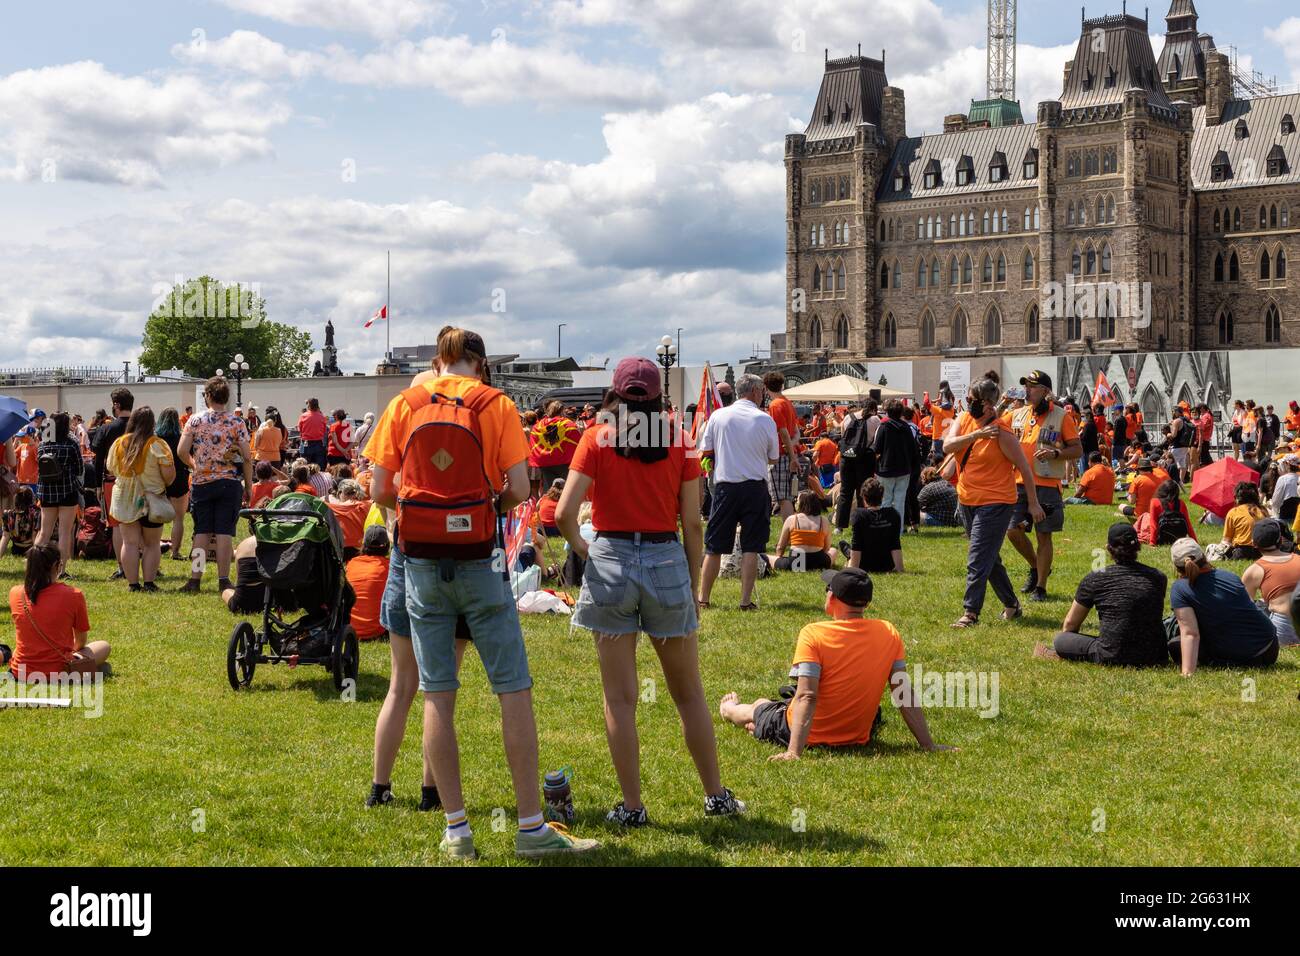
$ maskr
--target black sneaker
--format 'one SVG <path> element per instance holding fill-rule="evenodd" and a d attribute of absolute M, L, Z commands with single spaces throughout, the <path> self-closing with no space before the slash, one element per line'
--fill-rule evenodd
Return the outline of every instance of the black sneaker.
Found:
<path fill-rule="evenodd" d="M 145 592 L 156 593 L 160 590 L 154 582 L 145 582 L 141 585 L 141 589 Z"/>
<path fill-rule="evenodd" d="M 420 812 L 426 812 L 441 808 L 442 804 L 436 786 L 421 786 L 422 796 L 417 808 Z"/>
<path fill-rule="evenodd" d="M 1029 570 L 1027 575 L 1025 584 L 1021 587 L 1021 593 L 1031 593 L 1037 586 L 1037 573 L 1036 568 Z"/>
<path fill-rule="evenodd" d="M 234 585 L 229 578 L 220 578 L 218 582 L 218 594 L 222 593 L 226 590 L 230 590 L 234 589 Z"/>
<path fill-rule="evenodd" d="M 621 800 L 606 816 L 606 821 L 624 828 L 639 828 L 647 826 L 649 821 L 645 806 L 635 810 L 628 810 Z"/>
<path fill-rule="evenodd" d="M 129 592 L 141 592 L 143 589 L 142 585 L 138 583 L 132 583 L 134 584 L 129 584 L 128 588 Z"/>
<path fill-rule="evenodd" d="M 183 585 L 175 590 L 179 593 L 199 593 L 200 589 L 200 579 L 191 578 Z"/>
<path fill-rule="evenodd" d="M 705 801 L 705 815 L 713 817 L 736 816 L 745 814 L 747 810 L 746 804 L 735 797 L 734 793 L 729 788 L 724 788 L 722 794 L 706 796 Z"/>
<path fill-rule="evenodd" d="M 1029 599 L 1035 602 L 1047 602 L 1049 599 L 1046 589 L 1042 587 L 1035 587 L 1031 593 Z"/>
<path fill-rule="evenodd" d="M 840 540 L 837 544 L 837 548 L 847 561 L 851 556 L 851 549 L 848 541 L 844 540 Z"/>
<path fill-rule="evenodd" d="M 371 808 L 388 804 L 392 802 L 394 798 L 390 785 L 386 785 L 372 784 L 372 789 L 365 801 L 365 808 Z"/>
<path fill-rule="evenodd" d="M 121 580 L 125 578 L 125 574 L 119 567 L 109 576 L 107 580 L 112 581 Z"/>

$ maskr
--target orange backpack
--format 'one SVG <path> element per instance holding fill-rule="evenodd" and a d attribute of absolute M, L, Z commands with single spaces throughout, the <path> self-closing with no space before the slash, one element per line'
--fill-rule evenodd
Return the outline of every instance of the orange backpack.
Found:
<path fill-rule="evenodd" d="M 418 385 L 401 393 L 412 414 L 412 426 L 403 449 L 397 503 L 399 545 L 406 556 L 422 558 L 480 559 L 492 556 L 497 534 L 497 511 L 492 483 L 486 473 L 480 415 L 502 392 L 481 383 L 462 397 L 443 396 Z"/>

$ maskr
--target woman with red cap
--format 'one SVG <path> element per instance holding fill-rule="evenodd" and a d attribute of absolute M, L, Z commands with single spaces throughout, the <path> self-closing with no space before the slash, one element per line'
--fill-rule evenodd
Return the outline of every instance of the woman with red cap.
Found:
<path fill-rule="evenodd" d="M 646 358 L 627 358 L 620 362 L 598 423 L 585 431 L 574 456 L 556 514 L 557 524 L 573 551 L 587 563 L 572 623 L 594 633 L 603 687 L 607 738 L 623 797 L 606 819 L 622 827 L 644 827 L 649 821 L 641 796 L 636 710 L 641 689 L 636 672 L 636 645 L 639 632 L 645 631 L 660 660 L 669 691 L 679 713 L 687 745 L 705 789 L 705 815 L 728 816 L 743 813 L 746 807 L 721 782 L 712 716 L 706 703 L 698 661 L 696 595 L 703 550 L 703 532 L 700 516 L 700 468 L 698 456 L 685 432 L 664 413 L 660 368 Z M 589 546 L 579 531 L 578 511 L 590 492 L 596 540 Z"/>

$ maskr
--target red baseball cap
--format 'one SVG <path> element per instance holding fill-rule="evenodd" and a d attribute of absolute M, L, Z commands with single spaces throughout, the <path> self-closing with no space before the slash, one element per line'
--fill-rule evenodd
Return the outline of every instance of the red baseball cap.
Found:
<path fill-rule="evenodd" d="M 659 368 L 648 359 L 640 357 L 628 357 L 620 361 L 614 372 L 612 386 L 614 392 L 624 399 L 635 401 L 651 400 L 660 396 L 662 392 L 662 382 Z"/>

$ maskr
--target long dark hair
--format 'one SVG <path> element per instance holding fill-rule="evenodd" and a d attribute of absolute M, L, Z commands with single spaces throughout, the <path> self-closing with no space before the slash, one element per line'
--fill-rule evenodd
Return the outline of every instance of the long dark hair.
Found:
<path fill-rule="evenodd" d="M 664 409 L 662 396 L 644 400 L 632 400 L 623 398 L 611 390 L 606 399 L 605 410 L 612 415 L 613 434 L 612 443 L 616 453 L 622 458 L 633 458 L 645 464 L 653 464 L 668 458 L 670 445 L 676 439 L 676 430 L 663 413 Z M 629 445 L 623 443 L 629 435 L 620 433 L 620 425 L 632 425 L 639 421 L 644 421 L 648 427 L 634 429 L 642 440 Z M 626 410 L 620 413 L 620 405 Z"/>
<path fill-rule="evenodd" d="M 1181 497 L 1181 486 L 1175 481 L 1171 479 L 1162 483 L 1158 488 L 1156 492 L 1156 498 L 1161 501 L 1163 506 L 1170 508 L 1174 510 L 1179 510 L 1179 505 Z"/>
<path fill-rule="evenodd" d="M 52 578 L 61 561 L 61 552 L 54 546 L 34 546 L 27 552 L 24 586 L 24 590 L 30 602 L 35 603 L 41 591 L 53 583 Z"/>
<path fill-rule="evenodd" d="M 149 440 L 154 435 L 155 421 L 152 409 L 146 405 L 134 410 L 129 419 L 123 436 L 127 441 L 122 458 L 123 465 L 128 470 L 133 469 Z"/>
<path fill-rule="evenodd" d="M 181 428 L 177 409 L 173 407 L 167 407 L 160 413 L 155 431 L 156 435 L 170 443 L 179 441 L 181 437 Z"/>
<path fill-rule="evenodd" d="M 51 417 L 54 427 L 54 442 L 63 442 L 69 440 L 70 428 L 70 418 L 67 412 L 59 411 L 54 413 Z"/>

